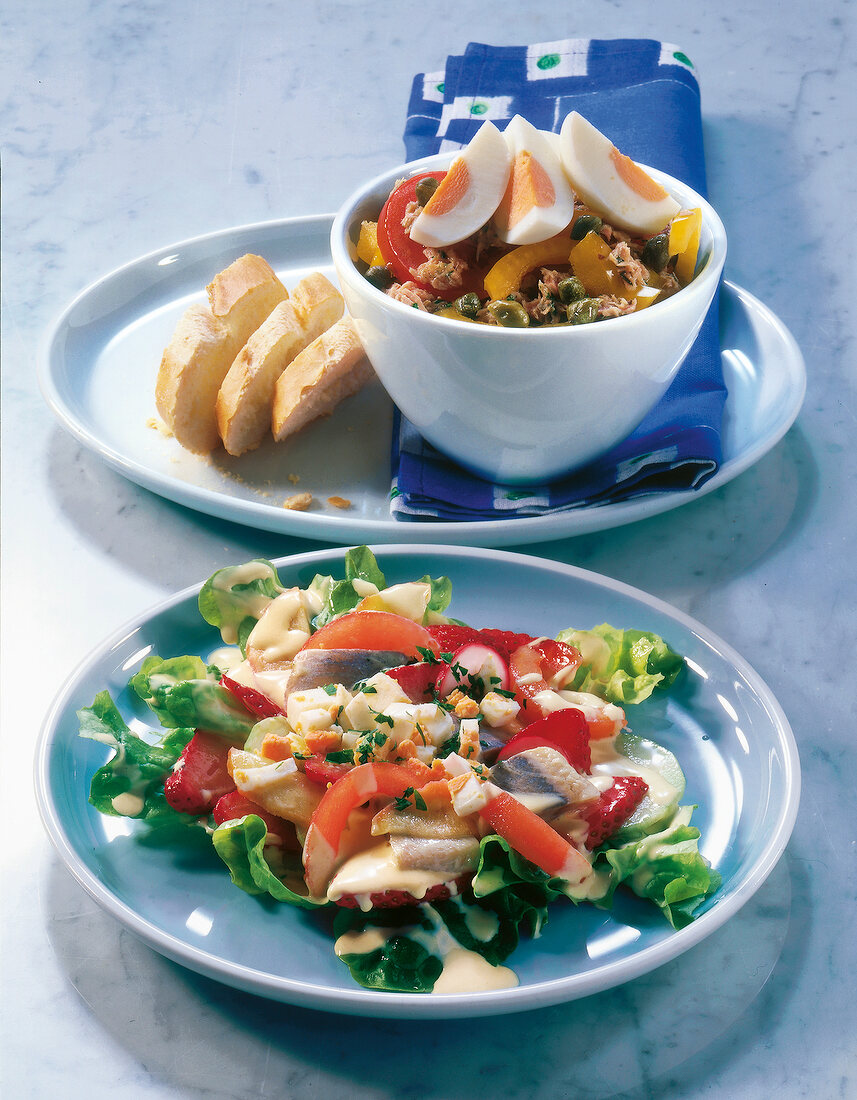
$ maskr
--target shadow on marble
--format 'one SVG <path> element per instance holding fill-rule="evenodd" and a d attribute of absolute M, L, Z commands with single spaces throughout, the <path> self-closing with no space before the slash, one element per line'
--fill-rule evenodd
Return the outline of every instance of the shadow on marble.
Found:
<path fill-rule="evenodd" d="M 418 1095 L 428 1100 L 466 1100 L 483 1093 L 519 1099 L 563 1097 L 598 1100 L 616 1096 L 641 1097 L 683 1095 L 666 1091 L 672 1074 L 684 1082 L 706 1079 L 720 1058 L 739 1059 L 745 1049 L 768 1040 L 788 999 L 808 936 L 809 906 L 801 905 L 796 921 L 791 898 L 806 896 L 800 867 L 784 858 L 761 889 L 731 921 L 682 957 L 633 982 L 586 999 L 540 1011 L 484 1019 L 430 1022 L 362 1019 L 291 1007 L 230 989 L 163 959 L 99 909 L 56 860 L 52 863 L 43 897 L 47 931 L 60 966 L 101 1027 L 159 1083 L 220 1100 L 305 1095 L 383 1098 Z"/>
<path fill-rule="evenodd" d="M 730 484 L 682 507 L 641 522 L 571 539 L 508 548 L 561 560 L 619 579 L 674 602 L 738 577 L 800 535 L 819 488 L 815 459 L 802 430 L 796 425 L 770 454 Z M 324 544 L 249 528 L 187 509 L 128 482 L 59 429 L 52 438 L 48 456 L 49 477 L 59 509 L 82 538 L 93 543 L 132 572 L 171 591 L 200 580 L 223 564 L 224 545 L 244 548 L 238 555 L 274 557 L 311 550 Z M 207 563 L 199 575 L 187 576 L 183 558 Z"/>

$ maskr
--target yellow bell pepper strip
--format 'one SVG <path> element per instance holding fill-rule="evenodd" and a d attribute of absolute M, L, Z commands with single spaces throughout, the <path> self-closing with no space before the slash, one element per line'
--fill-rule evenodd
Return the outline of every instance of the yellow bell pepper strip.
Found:
<path fill-rule="evenodd" d="M 500 258 L 487 273 L 484 280 L 485 290 L 492 300 L 503 299 L 518 290 L 525 275 L 538 267 L 569 263 L 572 242 L 565 232 L 541 242 L 517 247 Z"/>
<path fill-rule="evenodd" d="M 369 266 L 383 266 L 385 262 L 378 245 L 377 234 L 377 222 L 363 221 L 361 225 L 359 237 L 356 250 L 358 258 Z"/>
<path fill-rule="evenodd" d="M 575 275 L 581 280 L 589 296 L 612 295 L 629 300 L 635 298 L 638 288 L 629 284 L 623 279 L 619 268 L 611 257 L 612 248 L 598 233 L 590 231 L 571 252 L 571 262 Z"/>
<path fill-rule="evenodd" d="M 642 286 L 635 296 L 636 310 L 634 311 L 638 312 L 654 303 L 660 295 L 660 288 L 649 286 Z"/>
<path fill-rule="evenodd" d="M 677 257 L 675 271 L 677 277 L 682 285 L 687 285 L 694 277 L 700 241 L 702 213 L 699 208 L 679 213 L 671 222 L 669 232 L 669 255 Z"/>

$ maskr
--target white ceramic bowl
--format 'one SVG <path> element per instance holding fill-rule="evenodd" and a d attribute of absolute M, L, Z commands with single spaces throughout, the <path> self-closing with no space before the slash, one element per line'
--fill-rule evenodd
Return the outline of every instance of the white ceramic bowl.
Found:
<path fill-rule="evenodd" d="M 442 154 L 395 168 L 360 188 L 343 205 L 332 225 L 331 250 L 342 291 L 367 353 L 389 395 L 427 440 L 465 467 L 486 478 L 512 484 L 538 483 L 558 477 L 590 462 L 627 436 L 662 397 L 691 347 L 714 296 L 726 257 L 726 232 L 716 212 L 699 194 L 668 175 L 647 169 L 685 208 L 701 207 L 703 213 L 699 268 L 695 280 L 675 295 L 640 312 L 587 325 L 522 329 L 502 328 L 437 317 L 394 300 L 371 285 L 354 265 L 355 245 L 362 220 L 375 220 L 396 181 L 421 171 L 448 167 L 453 155 Z"/>

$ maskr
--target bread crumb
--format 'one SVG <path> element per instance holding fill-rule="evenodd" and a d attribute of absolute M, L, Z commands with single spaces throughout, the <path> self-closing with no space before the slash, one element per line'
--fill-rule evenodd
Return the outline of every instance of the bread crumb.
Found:
<path fill-rule="evenodd" d="M 300 480 L 300 475 L 293 473 L 288 474 L 288 481 L 292 484 L 297 485 Z"/>
<path fill-rule="evenodd" d="M 311 492 L 302 492 L 289 497 L 283 502 L 283 507 L 289 510 L 304 511 L 308 509 L 313 499 Z"/>
<path fill-rule="evenodd" d="M 344 510 L 351 508 L 351 501 L 345 498 L 338 496 L 332 496 L 327 498 L 327 502 L 334 507 Z"/>
<path fill-rule="evenodd" d="M 173 432 L 161 421 L 155 417 L 151 417 L 146 420 L 146 426 L 151 429 L 156 431 L 166 438 L 173 438 Z"/>

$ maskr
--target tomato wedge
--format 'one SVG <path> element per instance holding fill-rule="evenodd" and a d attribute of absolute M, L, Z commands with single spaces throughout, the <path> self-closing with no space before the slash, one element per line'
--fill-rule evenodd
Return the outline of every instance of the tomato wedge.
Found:
<path fill-rule="evenodd" d="M 548 824 L 511 795 L 501 790 L 478 813 L 515 851 L 550 875 L 562 878 L 573 884 L 580 883 L 592 870 L 588 860 L 563 837 Z"/>
<path fill-rule="evenodd" d="M 464 275 L 463 283 L 459 286 L 439 289 L 414 278 L 411 272 L 427 261 L 424 246 L 412 240 L 402 224 L 408 204 L 416 201 L 416 186 L 423 179 L 431 177 L 439 181 L 446 175 L 445 171 L 422 172 L 405 180 L 391 193 L 380 213 L 377 225 L 377 237 L 378 245 L 385 262 L 399 282 L 413 282 L 419 287 L 444 300 L 452 301 L 467 291 L 473 291 L 484 297 L 483 275 L 475 266 L 470 265 Z M 475 247 L 463 242 L 443 250 L 466 260 L 471 265 L 475 260 Z"/>
<path fill-rule="evenodd" d="M 420 650 L 428 650 L 437 655 L 440 650 L 438 643 L 426 629 L 412 620 L 389 612 L 369 610 L 360 610 L 347 613 L 331 621 L 310 636 L 302 649 L 351 649 L 395 651 L 417 659 L 423 656 Z"/>
<path fill-rule="evenodd" d="M 578 772 L 589 773 L 591 769 L 591 756 L 589 727 L 582 712 L 574 708 L 566 708 L 552 713 L 529 724 L 524 731 L 512 737 L 500 751 L 496 759 L 501 760 L 530 749 L 544 746 L 557 749 Z"/>
<path fill-rule="evenodd" d="M 381 763 L 368 763 L 354 767 L 327 789 L 312 816 L 305 839 L 303 855 L 305 877 L 311 897 L 324 897 L 330 877 L 336 866 L 342 836 L 352 810 L 375 797 L 400 798 L 408 789 L 418 789 L 435 778 L 431 768 L 417 761 L 409 761 L 403 764 Z"/>

